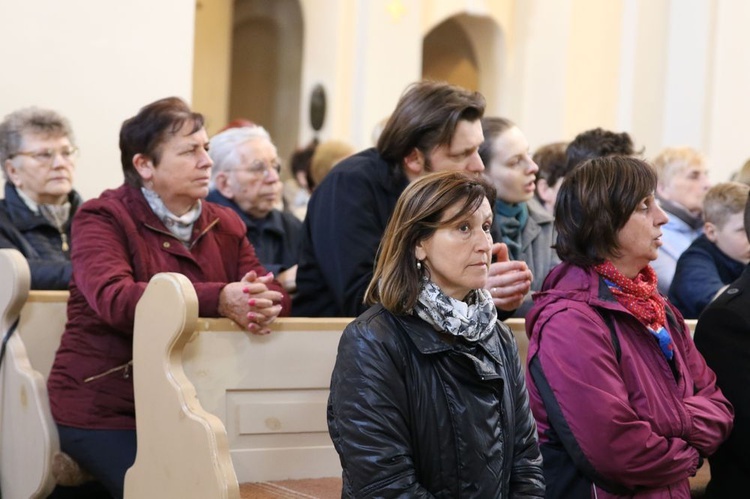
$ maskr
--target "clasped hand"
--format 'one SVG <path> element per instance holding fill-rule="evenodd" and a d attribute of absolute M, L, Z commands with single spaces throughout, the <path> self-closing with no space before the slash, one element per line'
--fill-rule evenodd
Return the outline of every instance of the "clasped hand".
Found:
<path fill-rule="evenodd" d="M 280 292 L 268 289 L 268 284 L 273 281 L 274 277 L 271 273 L 258 277 L 255 271 L 250 271 L 243 277 L 241 281 L 227 284 L 221 291 L 219 299 L 219 313 L 223 316 L 231 319 L 252 333 L 262 335 L 270 333 L 270 325 L 278 316 L 281 310 L 281 303 L 282 296 Z"/>

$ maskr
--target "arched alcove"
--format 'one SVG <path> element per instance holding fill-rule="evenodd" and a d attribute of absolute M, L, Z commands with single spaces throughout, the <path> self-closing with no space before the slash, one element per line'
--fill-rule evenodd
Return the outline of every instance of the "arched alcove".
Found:
<path fill-rule="evenodd" d="M 299 121 L 303 28 L 301 8 L 298 0 L 236 0 L 234 5 L 229 93 L 229 119 L 246 118 L 264 127 L 269 131 L 282 159 L 287 159 L 297 144 Z"/>
<path fill-rule="evenodd" d="M 423 39 L 422 78 L 448 82 L 472 90 L 478 90 L 479 82 L 479 68 L 472 44 L 462 26 L 457 22 L 456 18 L 449 18 L 431 30 Z"/>
<path fill-rule="evenodd" d="M 473 90 L 479 91 L 487 98 L 488 110 L 494 113 L 499 112 L 502 78 L 506 64 L 505 51 L 505 42 L 502 30 L 495 20 L 486 16 L 477 16 L 460 13 L 443 20 L 428 30 L 423 39 L 422 78 L 441 80 Z"/>

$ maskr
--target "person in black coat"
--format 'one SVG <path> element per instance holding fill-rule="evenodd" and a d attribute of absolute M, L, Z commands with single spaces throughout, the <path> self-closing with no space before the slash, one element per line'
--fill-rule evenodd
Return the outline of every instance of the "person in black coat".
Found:
<path fill-rule="evenodd" d="M 706 498 L 713 499 L 733 497 L 743 497 L 747 492 L 747 478 L 750 474 L 750 270 L 746 267 L 741 276 L 727 287 L 703 312 L 697 324 L 694 337 L 696 346 L 704 357 L 709 367 L 715 371 L 718 385 L 735 410 L 734 427 L 729 437 L 710 458 L 711 478 L 706 490 Z M 750 202 L 744 210 L 745 229 L 750 239 Z"/>
<path fill-rule="evenodd" d="M 15 248 L 25 256 L 29 264 L 31 276 L 31 289 L 67 290 L 72 271 L 70 260 L 70 228 L 73 215 L 83 200 L 72 188 L 77 150 L 70 124 L 64 117 L 52 110 L 33 108 L 25 108 L 7 115 L 0 124 L 0 161 L 6 181 L 4 199 L 0 200 L 0 248 Z"/>
<path fill-rule="evenodd" d="M 387 226 L 372 279 L 365 295 L 370 308 L 346 328 L 340 341 L 328 403 L 328 428 L 343 467 L 343 494 L 344 498 L 405 497 L 472 498 L 545 497 L 540 450 L 516 343 L 508 327 L 497 320 L 497 311 L 486 285 L 491 260 L 494 189 L 485 179 L 462 172 L 439 172 L 418 179 L 404 191 Z"/>
<path fill-rule="evenodd" d="M 367 309 L 363 301 L 365 290 L 372 276 L 377 249 L 399 196 L 410 182 L 431 171 L 462 170 L 478 175 L 485 169 L 477 150 L 484 140 L 480 121 L 484 112 L 485 102 L 481 94 L 443 83 L 422 81 L 407 88 L 379 137 L 377 147 L 368 149 L 345 159 L 335 166 L 315 189 L 309 202 L 304 223 L 297 281 L 298 291 L 294 298 L 293 315 L 303 317 L 353 317 Z M 520 305 L 531 284 L 531 273 L 523 261 L 509 261 L 505 244 L 498 243 L 492 248 L 497 260 L 491 267 L 487 287 L 491 292 L 495 305 L 503 312 L 513 311 Z"/>
<path fill-rule="evenodd" d="M 276 148 L 264 127 L 249 125 L 225 130 L 211 137 L 209 154 L 214 162 L 211 179 L 211 188 L 207 200 L 230 208 L 238 214 L 247 227 L 247 236 L 263 266 L 271 271 L 289 293 L 296 289 L 296 276 L 300 245 L 302 222 L 292 214 L 276 208 L 281 202 L 280 162 Z"/>

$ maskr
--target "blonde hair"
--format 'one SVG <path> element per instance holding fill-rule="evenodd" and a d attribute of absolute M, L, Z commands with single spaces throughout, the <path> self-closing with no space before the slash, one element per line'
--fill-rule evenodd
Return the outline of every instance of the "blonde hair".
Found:
<path fill-rule="evenodd" d="M 652 164 L 657 173 L 659 184 L 663 186 L 669 183 L 676 174 L 683 171 L 693 165 L 698 165 L 705 166 L 706 162 L 705 156 L 697 150 L 686 146 L 680 147 L 669 147 L 664 149 L 653 159 Z"/>
<path fill-rule="evenodd" d="M 750 190 L 750 186 L 739 182 L 724 182 L 714 185 L 706 194 L 703 207 L 703 214 L 705 222 L 713 224 L 721 229 L 727 222 L 729 217 L 737 213 L 744 212 Z"/>
<path fill-rule="evenodd" d="M 328 173 L 338 162 L 354 153 L 354 147 L 345 142 L 337 140 L 329 140 L 319 144 L 312 156 L 310 168 L 310 175 L 312 182 L 311 189 L 318 185 Z"/>
<path fill-rule="evenodd" d="M 750 160 L 749 158 L 737 172 L 736 172 L 731 180 L 750 185 Z"/>

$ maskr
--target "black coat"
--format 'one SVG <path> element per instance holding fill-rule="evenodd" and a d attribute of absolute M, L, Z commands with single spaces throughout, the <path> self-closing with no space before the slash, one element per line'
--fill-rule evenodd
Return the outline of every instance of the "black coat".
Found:
<path fill-rule="evenodd" d="M 544 496 L 544 483 L 534 420 L 529 408 L 527 391 L 515 341 L 508 327 L 499 322 L 495 333 L 477 345 L 436 332 L 428 323 L 414 316 L 395 316 L 377 304 L 352 322 L 343 333 L 332 378 L 328 410 L 329 431 L 343 467 L 343 497 L 361 498 L 376 497 L 500 498 Z"/>
<path fill-rule="evenodd" d="M 297 289 L 292 308 L 293 315 L 304 317 L 354 317 L 368 309 L 363 303 L 365 291 L 372 277 L 377 250 L 389 219 L 401 194 L 409 183 L 400 171 L 392 169 L 380 156 L 375 149 L 368 149 L 345 159 L 333 169 L 315 189 L 309 202 L 303 227 L 301 248 L 297 278 Z"/>
<path fill-rule="evenodd" d="M 230 208 L 238 214 L 247 227 L 247 236 L 255 251 L 262 265 L 276 276 L 280 273 L 297 264 L 299 256 L 302 222 L 292 214 L 274 209 L 267 216 L 264 220 L 258 220 L 251 217 L 243 211 L 234 201 L 227 198 L 217 191 L 212 189 L 205 201 L 213 202 Z"/>
<path fill-rule="evenodd" d="M 711 480 L 707 489 L 707 498 L 745 497 L 750 469 L 750 268 L 746 268 L 740 278 L 735 281 L 704 310 L 698 322 L 694 337 L 696 346 L 704 357 L 709 367 L 715 371 L 718 385 L 735 410 L 734 427 L 729 437 L 709 459 L 711 470 Z"/>
<path fill-rule="evenodd" d="M 31 289 L 54 290 L 67 290 L 72 272 L 70 261 L 70 231 L 72 218 L 82 201 L 77 191 L 71 191 L 69 198 L 71 205 L 70 217 L 63 230 L 68 242 L 68 248 L 63 250 L 63 241 L 61 232 L 41 215 L 34 214 L 23 201 L 12 184 L 5 183 L 5 198 L 0 201 L 0 248 L 14 248 L 20 251 L 28 261 L 31 275 Z"/>

